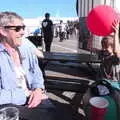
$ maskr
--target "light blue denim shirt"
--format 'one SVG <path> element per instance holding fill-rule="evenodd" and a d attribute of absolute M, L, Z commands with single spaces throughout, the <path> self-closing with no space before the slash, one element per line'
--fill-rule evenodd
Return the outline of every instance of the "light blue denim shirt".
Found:
<path fill-rule="evenodd" d="M 14 70 L 14 66 L 13 61 L 12 61 L 10 56 L 5 48 L 3 44 L 0 43 L 0 104 L 7 104 L 11 103 L 13 104 L 20 105 L 25 104 L 27 98 L 23 89 L 22 88 L 18 88 L 17 85 L 16 78 L 16 74 Z M 38 61 L 36 56 L 33 54 L 35 47 L 29 40 L 25 39 L 24 39 L 21 46 L 19 48 L 21 55 L 22 60 L 22 64 L 26 72 L 27 84 L 29 89 L 42 88 L 44 89 L 44 82 L 42 73 L 38 65 Z"/>

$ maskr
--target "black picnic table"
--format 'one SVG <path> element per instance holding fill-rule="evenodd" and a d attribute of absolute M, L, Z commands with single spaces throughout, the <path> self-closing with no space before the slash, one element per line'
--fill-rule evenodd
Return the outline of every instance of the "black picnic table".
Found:
<path fill-rule="evenodd" d="M 42 46 L 43 42 L 42 44 L 42 36 L 40 35 L 31 35 L 27 37 L 36 47 Z"/>
<path fill-rule="evenodd" d="M 91 70 L 93 71 L 91 72 L 96 72 L 93 66 L 91 65 L 94 63 L 101 63 L 101 62 L 96 55 L 86 54 L 70 53 L 53 52 L 52 52 L 44 52 L 44 57 L 43 61 L 45 61 L 44 66 L 44 70 L 46 67 L 49 63 L 49 62 L 53 61 L 57 61 L 65 63 L 67 62 L 78 63 L 85 63 L 90 69 Z M 68 91 L 81 92 L 81 84 L 82 83 L 80 79 L 80 82 L 78 79 L 77 81 L 73 80 L 66 80 L 67 78 L 63 80 L 49 79 L 45 79 L 46 88 L 49 89 L 64 90 Z M 85 86 L 86 88 L 86 90 L 88 86 L 85 85 L 88 85 L 88 83 L 84 83 L 86 84 L 82 84 L 82 86 Z M 47 78 L 46 76 L 45 78 Z"/>
<path fill-rule="evenodd" d="M 97 56 L 93 54 L 85 54 L 81 53 L 83 54 L 79 53 L 69 53 L 55 52 L 44 52 L 44 60 L 48 62 L 49 63 L 51 61 L 67 62 L 78 63 L 86 63 L 87 66 L 93 71 L 94 71 L 94 68 L 92 67 L 92 63 L 101 63 L 101 59 L 100 61 Z"/>

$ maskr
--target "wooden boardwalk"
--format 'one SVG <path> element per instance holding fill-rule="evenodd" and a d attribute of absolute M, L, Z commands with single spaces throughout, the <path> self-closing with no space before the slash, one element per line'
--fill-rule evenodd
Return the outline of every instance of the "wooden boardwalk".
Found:
<path fill-rule="evenodd" d="M 46 69 L 46 79 L 50 81 L 50 83 L 53 82 L 52 86 L 55 85 L 54 79 L 59 81 L 57 84 L 57 86 L 60 86 L 56 88 L 54 87 L 53 89 L 49 89 L 49 87 L 51 88 L 51 86 L 49 86 L 48 88 L 48 92 L 49 98 L 51 98 L 54 104 L 60 109 L 61 113 L 60 113 L 62 118 L 60 119 L 63 120 L 85 120 L 85 117 L 82 104 L 81 105 L 81 100 L 83 95 L 87 89 L 89 83 L 93 82 L 93 75 L 88 68 L 83 65 L 80 66 L 82 67 L 65 67 L 61 66 L 57 67 L 57 65 L 53 64 L 49 64 Z M 70 81 L 73 83 L 71 84 L 78 83 L 75 89 L 79 88 L 77 92 L 74 92 L 74 89 L 72 89 L 73 91 L 70 90 L 71 86 L 67 86 L 66 84 L 62 85 L 63 84 L 58 84 L 62 81 Z M 67 87 L 66 90 L 60 88 L 64 88 Z M 75 87 L 73 84 L 72 88 Z"/>

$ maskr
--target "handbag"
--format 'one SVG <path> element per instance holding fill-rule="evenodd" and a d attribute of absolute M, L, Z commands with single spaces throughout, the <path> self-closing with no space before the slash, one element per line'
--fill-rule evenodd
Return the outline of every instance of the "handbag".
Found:
<path fill-rule="evenodd" d="M 95 96 L 101 96 L 110 95 L 114 93 L 114 89 L 110 83 L 108 81 L 104 80 L 99 80 L 95 82 L 89 86 L 90 88 L 90 90 L 94 97 Z"/>

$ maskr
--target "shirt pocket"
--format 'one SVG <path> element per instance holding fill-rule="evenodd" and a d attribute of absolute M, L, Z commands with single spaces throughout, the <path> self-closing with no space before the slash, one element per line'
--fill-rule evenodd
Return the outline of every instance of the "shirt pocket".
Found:
<path fill-rule="evenodd" d="M 1 78 L 1 88 L 8 90 L 13 88 L 17 87 L 16 81 L 16 77 L 15 73 L 11 71 L 12 72 L 7 73 L 9 74 L 4 74 Z"/>

